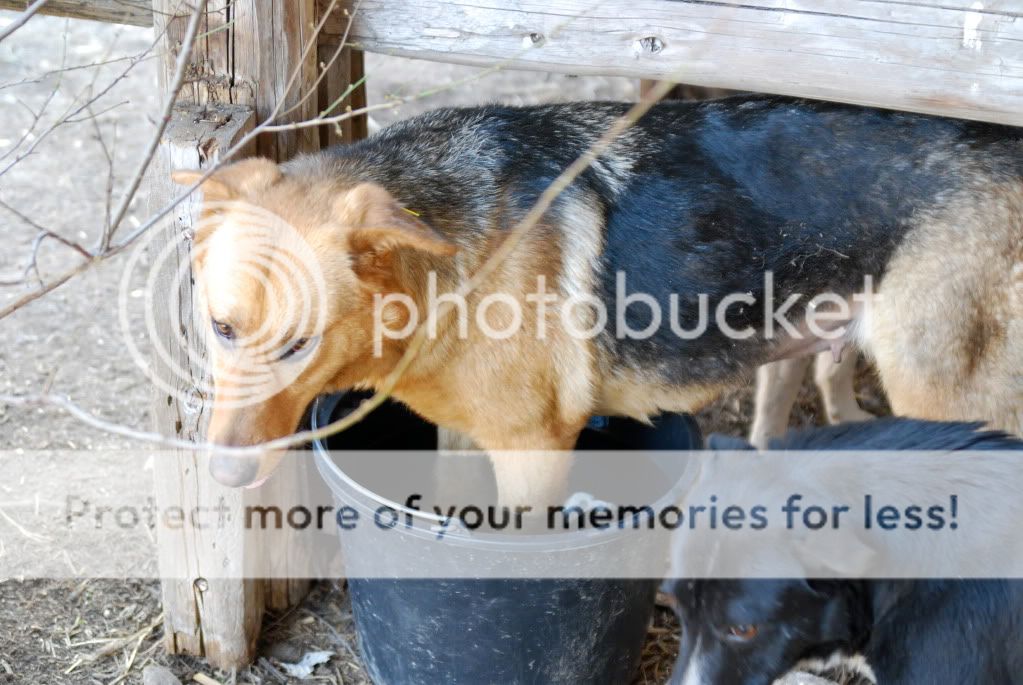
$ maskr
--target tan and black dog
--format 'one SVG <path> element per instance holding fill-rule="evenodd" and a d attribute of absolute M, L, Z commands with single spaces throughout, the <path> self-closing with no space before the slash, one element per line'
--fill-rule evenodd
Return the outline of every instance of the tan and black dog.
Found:
<path fill-rule="evenodd" d="M 811 298 L 827 292 L 849 302 L 872 276 L 878 293 L 871 308 L 854 307 L 843 325 L 844 336 L 873 357 L 896 414 L 935 419 L 978 419 L 1020 434 L 1023 426 L 1023 133 L 1008 127 L 773 97 L 743 97 L 701 103 L 668 102 L 657 105 L 574 182 L 482 289 L 469 296 L 470 324 L 464 332 L 452 321 L 430 340 L 395 389 L 395 396 L 427 419 L 470 436 L 492 455 L 503 501 L 552 500 L 563 484 L 567 459 L 518 459 L 527 450 L 569 450 L 591 414 L 616 414 L 643 418 L 665 411 L 692 411 L 749 378 L 766 362 L 837 345 L 807 332 Z M 247 446 L 291 433 L 314 396 L 336 389 L 378 386 L 406 348 L 408 338 L 374 340 L 381 321 L 394 330 L 408 323 L 408 307 L 395 302 L 375 313 L 375 295 L 403 293 L 424 313 L 431 272 L 441 294 L 453 291 L 476 271 L 554 178 L 630 107 L 624 103 L 582 103 L 520 108 L 498 106 L 440 110 L 390 126 L 367 140 L 278 164 L 256 158 L 227 167 L 202 185 L 206 201 L 231 200 L 268 210 L 296 228 L 315 256 L 325 283 L 321 330 L 296 330 L 279 303 L 295 287 L 256 278 L 240 266 L 233 236 L 246 217 L 227 208 L 208 212 L 212 227 L 199 232 L 196 272 L 219 343 L 212 346 L 217 391 L 209 437 L 214 442 Z M 217 406 L 248 340 L 261 329 L 295 343 L 265 363 L 272 374 L 303 352 L 303 371 L 270 399 L 243 407 Z M 509 296 L 527 312 L 515 335 L 501 339 L 483 334 L 472 315 L 485 296 L 496 293 Z M 215 459 L 214 475 L 239 486 L 265 479 L 281 456 L 255 460 Z M 589 297 L 591 305 L 534 316 L 538 275 L 559 300 Z M 777 304 L 802 296 L 786 313 L 802 337 L 766 328 L 769 288 Z M 488 307 L 484 319 L 499 328 L 514 318 L 508 304 Z M 701 295 L 710 305 L 709 325 L 697 336 L 701 321 Z M 621 309 L 623 298 L 639 294 L 646 300 Z M 177 181 L 194 182 L 198 172 L 178 172 Z M 609 315 L 601 328 L 598 302 Z M 598 335 L 576 335 L 597 326 Z"/>

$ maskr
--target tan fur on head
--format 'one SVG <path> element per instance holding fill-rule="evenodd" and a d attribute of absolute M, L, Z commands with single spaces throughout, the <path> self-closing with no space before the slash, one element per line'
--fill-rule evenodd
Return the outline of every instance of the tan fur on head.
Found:
<path fill-rule="evenodd" d="M 216 391 L 207 439 L 213 443 L 235 446 L 255 445 L 293 433 L 307 405 L 319 394 L 369 383 L 385 375 L 394 364 L 393 356 L 378 357 L 373 354 L 373 296 L 405 280 L 396 271 L 419 259 L 435 259 L 455 254 L 456 246 L 402 206 L 383 187 L 365 182 L 346 189 L 333 179 L 287 175 L 271 160 L 251 159 L 224 167 L 202 182 L 205 218 L 193 254 L 193 265 L 206 323 L 230 326 L 231 338 L 211 331 L 209 345 Z M 244 485 L 265 479 L 282 457 L 278 451 L 258 459 L 213 458 L 210 466 L 218 480 L 231 485 Z M 244 388 L 244 379 L 263 375 L 281 380 L 281 387 L 268 398 L 245 404 L 230 401 Z M 277 255 L 299 254 L 310 263 L 308 274 L 264 266 L 266 245 Z M 295 339 L 313 340 L 302 364 L 293 365 L 288 354 Z M 317 326 L 302 322 L 291 299 L 305 297 Z M 173 180 L 190 186 L 202 179 L 202 171 L 176 171 Z M 271 231 L 270 239 L 249 239 L 253 228 Z M 264 227 L 258 223 L 263 216 L 281 218 L 279 229 L 272 220 Z"/>
<path fill-rule="evenodd" d="M 418 218 L 414 211 L 404 208 L 381 186 L 371 183 L 364 183 L 355 187 L 337 201 L 334 206 L 339 220 L 347 230 L 347 239 L 352 255 L 380 255 L 402 248 L 421 250 L 435 255 L 450 256 L 457 252 L 457 246 L 445 238 Z"/>
<path fill-rule="evenodd" d="M 264 158 L 252 158 L 225 166 L 211 174 L 200 186 L 206 201 L 224 201 L 241 198 L 264 190 L 280 179 L 282 175 L 279 166 L 271 160 Z M 191 186 L 200 181 L 205 172 L 197 170 L 176 170 L 171 173 L 172 180 L 179 185 Z"/>

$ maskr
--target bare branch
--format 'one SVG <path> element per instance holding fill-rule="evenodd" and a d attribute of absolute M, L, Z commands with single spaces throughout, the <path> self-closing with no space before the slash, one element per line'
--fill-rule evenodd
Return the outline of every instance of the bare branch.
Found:
<path fill-rule="evenodd" d="M 157 129 L 151 137 L 148 148 L 135 171 L 118 207 L 110 221 L 110 229 L 104 233 L 98 252 L 105 252 L 113 236 L 127 212 L 130 204 L 135 195 L 156 152 L 165 131 L 171 119 L 174 105 L 187 73 L 194 44 L 208 0 L 199 0 L 194 7 L 182 44 L 175 67 L 175 71 Z"/>
<path fill-rule="evenodd" d="M 336 49 L 328 62 L 320 65 L 320 73 L 299 101 L 283 112 L 282 116 L 286 116 L 303 105 L 309 98 L 316 93 L 319 85 L 330 69 L 336 62 L 347 45 L 348 37 L 356 14 L 363 0 L 357 0 L 353 9 L 350 13 L 347 8 L 342 9 L 348 18 L 348 23 Z M 324 20 L 336 9 L 336 2 L 332 2 L 330 6 L 324 13 Z M 358 85 L 352 85 L 338 100 L 342 100 Z M 359 82 L 365 81 L 365 75 Z"/>
<path fill-rule="evenodd" d="M 38 278 L 37 259 L 38 251 L 43 241 L 48 238 L 60 243 L 76 251 L 87 260 L 91 260 L 94 256 L 84 246 L 40 225 L 4 201 L 0 199 L 0 207 L 15 215 L 20 220 L 35 229 L 38 233 L 31 248 L 29 261 L 24 270 L 21 278 L 14 281 L 4 281 L 4 285 L 13 285 L 24 282 L 29 272 L 35 272 Z"/>
<path fill-rule="evenodd" d="M 111 217 L 111 208 L 115 175 L 113 154 L 107 146 L 97 118 L 90 107 L 90 115 L 97 141 L 106 162 L 108 170 L 106 190 L 104 200 L 104 224 L 102 232 L 101 246 L 109 242 L 109 236 L 112 228 Z M 115 141 L 116 139 L 116 128 L 115 130 Z"/>
<path fill-rule="evenodd" d="M 323 14 L 305 45 L 296 66 L 291 73 L 283 91 L 280 96 L 273 109 L 266 119 L 267 122 L 272 121 L 281 116 L 281 112 L 288 94 L 301 74 L 301 66 L 307 58 L 311 50 L 315 48 L 319 34 L 336 5 L 338 0 L 331 0 L 331 4 Z"/>
<path fill-rule="evenodd" d="M 407 102 L 424 98 L 473 82 L 502 69 L 504 65 L 519 57 L 518 52 L 507 59 L 468 77 L 406 97 L 349 111 L 330 117 L 320 117 L 304 122 L 277 125 L 271 124 L 278 114 L 281 104 L 262 122 L 221 155 L 221 161 L 208 169 L 195 183 L 151 216 L 126 237 L 95 256 L 84 267 L 80 265 L 68 270 L 43 287 L 0 309 L 0 319 L 47 294 L 94 264 L 120 253 L 160 221 L 188 196 L 197 189 L 199 185 L 259 135 L 269 132 L 285 131 L 314 126 L 335 125 L 345 120 L 376 111 L 396 108 Z M 553 35 L 586 13 L 569 18 L 553 30 Z M 305 55 L 315 42 L 315 31 L 312 39 L 305 47 Z M 15 163 L 0 171 L 1 176 Z M 289 83 L 293 82 L 297 72 L 293 72 Z M 317 33 L 325 22 L 321 21 L 317 28 Z M 604 3 L 596 3 L 591 11 Z"/>
<path fill-rule="evenodd" d="M 228 447 L 206 443 L 194 443 L 149 432 L 139 431 L 101 419 L 87 412 L 65 397 L 51 394 L 18 396 L 0 395 L 0 403 L 35 406 L 50 405 L 60 407 L 82 422 L 105 431 L 126 437 L 170 447 L 210 450 L 219 454 L 238 456 L 255 456 L 267 450 L 286 449 L 329 437 L 343 431 L 359 422 L 388 399 L 401 378 L 414 361 L 428 338 L 432 320 L 441 324 L 456 305 L 448 299 L 443 299 L 414 333 L 407 349 L 394 368 L 380 385 L 376 393 L 345 417 L 315 430 L 308 430 L 258 445 L 242 447 Z M 455 292 L 463 299 L 481 286 L 507 258 L 550 208 L 554 202 L 619 136 L 636 122 L 675 86 L 672 81 L 660 81 L 579 157 L 551 182 L 530 210 L 474 275 Z"/>
<path fill-rule="evenodd" d="M 19 29 L 46 4 L 47 0 L 37 0 L 32 5 L 28 6 L 24 12 L 19 15 L 17 19 L 0 32 L 0 41 L 2 41 Z"/>
<path fill-rule="evenodd" d="M 30 113 L 33 119 L 30 125 L 25 130 L 21 137 L 10 150 L 0 156 L 0 160 L 6 159 L 11 154 L 20 149 L 22 145 L 29 136 L 33 135 L 46 110 L 59 91 L 63 82 L 63 73 L 59 73 L 56 82 L 45 99 L 38 112 L 34 112 L 28 106 L 21 103 Z M 65 65 L 67 56 L 67 37 L 65 32 L 62 49 L 61 66 Z"/>
<path fill-rule="evenodd" d="M 51 134 L 62 125 L 75 121 L 82 121 L 76 117 L 108 93 L 113 88 L 130 74 L 137 65 L 149 59 L 154 49 L 162 39 L 166 31 L 166 27 L 154 37 L 153 42 L 142 52 L 129 58 L 129 65 L 103 88 L 93 96 L 92 93 L 100 73 L 98 69 L 91 82 L 75 97 L 67 110 L 50 126 L 34 140 L 28 149 L 20 154 L 0 171 L 0 176 L 4 175 L 22 160 L 34 153 L 35 149 Z M 91 94 L 84 102 L 76 106 L 85 93 Z M 95 63 L 98 65 L 115 62 L 121 60 L 110 60 Z M 64 70 L 60 69 L 55 72 L 61 75 Z M 65 39 L 65 56 L 66 54 L 66 37 Z"/>
<path fill-rule="evenodd" d="M 88 98 L 85 102 L 78 106 L 74 104 L 49 127 L 32 142 L 28 149 L 20 154 L 0 171 L 0 176 L 4 175 L 25 158 L 31 155 L 39 145 L 55 130 L 88 109 L 94 103 L 107 94 L 112 88 L 129 75 L 132 69 L 143 60 L 148 50 L 140 55 L 133 58 L 128 67 L 96 94 Z M 92 90 L 91 83 L 83 92 Z"/>
<path fill-rule="evenodd" d="M 77 266 L 64 272 L 59 276 L 43 285 L 38 289 L 26 294 L 19 298 L 9 305 L 0 310 L 0 318 L 2 318 L 56 289 L 76 276 L 84 272 L 95 263 L 100 260 L 94 256 L 88 260 L 81 263 Z"/>
<path fill-rule="evenodd" d="M 51 76 L 86 69 L 91 69 L 127 61 L 132 61 L 139 63 L 165 56 L 169 52 L 163 50 L 155 52 L 151 48 L 140 55 L 131 55 L 62 67 L 41 73 L 34 77 L 10 83 L 0 85 L 0 90 L 37 83 Z M 232 20 L 199 34 L 196 40 L 200 40 L 209 36 L 229 29 L 236 22 Z M 157 43 L 164 32 L 161 32 L 157 38 Z M 217 14 L 221 12 L 215 11 L 211 14 Z"/>

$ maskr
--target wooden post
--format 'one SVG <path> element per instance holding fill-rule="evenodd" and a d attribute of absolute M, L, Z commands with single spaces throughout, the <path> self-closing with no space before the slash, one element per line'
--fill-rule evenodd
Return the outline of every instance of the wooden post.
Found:
<path fill-rule="evenodd" d="M 161 147 L 161 157 L 151 181 L 151 196 L 161 205 L 181 190 L 170 186 L 169 173 L 172 168 L 205 168 L 220 161 L 223 153 L 251 128 L 271 119 L 275 124 L 314 118 L 324 98 L 336 99 L 361 72 L 361 58 L 346 50 L 318 84 L 319 58 L 329 44 L 338 45 L 338 36 L 313 37 L 320 9 L 315 0 L 293 0 L 271 3 L 260 0 L 210 0 L 202 29 L 204 38 L 193 49 L 189 78 Z M 305 551 L 296 544 L 271 550 L 262 548 L 260 539 L 237 529 L 206 531 L 186 526 L 177 531 L 164 531 L 159 541 L 167 649 L 172 652 L 205 656 L 212 665 L 226 669 L 242 667 L 252 659 L 264 609 L 290 607 L 307 593 L 309 579 L 289 577 L 288 569 L 300 567 Z M 306 460 L 286 459 L 272 480 L 255 493 L 219 487 L 208 474 L 205 456 L 184 452 L 175 459 L 162 459 L 155 469 L 156 499 L 161 508 L 225 507 L 233 510 L 265 500 L 293 500 L 310 485 Z M 204 380 L 201 359 L 178 359 L 190 370 L 185 378 L 158 364 L 162 379 L 177 385 L 177 393 L 159 393 L 153 415 L 161 433 L 192 439 L 204 438 L 210 399 L 198 391 Z M 178 286 L 176 305 L 163 312 L 158 323 L 165 350 L 179 349 L 178 338 L 199 339 L 205 322 L 194 322 L 191 284 Z M 255 154 L 283 161 L 298 153 L 319 150 L 322 135 L 316 127 L 259 136 L 240 156 Z M 179 0 L 153 0 L 155 30 L 165 32 L 161 86 L 168 84 L 187 19 Z M 191 228 L 197 198 L 188 199 L 163 229 L 156 251 Z M 166 268 L 170 273 L 190 259 L 186 249 L 180 246 Z M 358 122 L 352 121 L 344 137 L 351 141 L 359 135 Z M 267 580 L 253 579 L 252 568 L 261 569 Z M 226 572 L 238 571 L 233 578 L 217 578 Z M 163 280 L 165 291 L 173 281 Z"/>
<path fill-rule="evenodd" d="M 264 605 L 261 582 L 216 579 L 225 569 L 244 561 L 238 555 L 245 550 L 242 539 L 227 540 L 223 531 L 216 538 L 188 525 L 175 529 L 164 527 L 159 532 L 160 569 L 165 578 L 162 589 L 165 612 L 165 641 L 168 652 L 204 655 L 213 663 L 226 666 L 245 663 L 252 654 Z M 190 241 L 181 239 L 192 232 L 199 197 L 193 196 L 180 204 L 172 215 L 157 228 L 156 245 L 173 245 L 173 257 L 160 264 L 151 297 L 171 298 L 170 306 L 153 306 L 155 328 L 162 348 L 172 356 L 170 361 L 154 357 L 154 369 L 159 378 L 174 390 L 158 390 L 153 415 L 158 429 L 172 436 L 199 441 L 204 437 L 209 413 L 208 399 L 198 389 L 206 384 L 204 337 L 194 316 L 192 279 L 177 277 L 179 266 L 188 262 Z M 251 108 L 234 105 L 194 105 L 176 107 L 150 174 L 150 204 L 155 211 L 181 190 L 170 182 L 170 171 L 182 168 L 204 169 L 222 161 L 222 155 L 253 127 L 254 117 Z M 207 457 L 197 452 L 180 451 L 173 455 L 164 453 L 154 461 L 155 500 L 161 512 L 175 506 L 191 512 L 197 507 L 217 506 L 220 501 L 233 510 L 241 504 L 242 492 L 220 486 L 207 477 Z M 199 353 L 191 357 L 186 353 L 189 344 Z"/>

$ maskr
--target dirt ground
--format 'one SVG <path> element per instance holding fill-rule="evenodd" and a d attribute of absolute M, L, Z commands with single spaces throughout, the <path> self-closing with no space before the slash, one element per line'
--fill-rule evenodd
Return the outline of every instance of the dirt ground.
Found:
<path fill-rule="evenodd" d="M 160 105 L 153 59 L 140 61 L 121 79 L 128 58 L 149 48 L 151 30 L 37 17 L 0 45 L 0 171 L 12 161 L 20 137 L 30 142 L 47 128 L 45 120 L 33 128 L 34 111 L 63 112 L 83 92 L 111 87 L 78 122 L 58 128 L 9 172 L 0 172 L 0 199 L 18 213 L 0 207 L 0 282 L 20 274 L 37 231 L 17 214 L 89 245 L 97 239 L 106 212 L 108 153 L 114 170 L 114 199 L 141 155 Z M 329 650 L 335 655 L 313 675 L 321 682 L 358 684 L 369 682 L 358 661 L 350 610 L 343 584 L 322 581 L 299 607 L 266 619 L 258 663 L 240 674 L 214 673 L 198 659 L 166 656 L 160 646 L 159 589 L 154 581 L 0 579 L 0 684 L 140 684 L 143 666 L 163 663 L 185 683 L 201 671 L 225 683 L 287 683 L 279 663 L 295 661 L 308 651 Z M 124 335 L 134 335 L 139 313 L 131 308 L 127 333 L 123 333 L 115 306 L 122 264 L 115 260 L 0 322 L 0 392 L 11 393 L 53 387 L 102 417 L 148 430 L 150 385 L 124 349 Z M 617 78 L 581 78 L 524 72 L 505 72 L 375 116 L 380 125 L 436 106 L 494 101 L 521 103 L 582 99 L 634 99 L 638 84 Z M 3 451 L 66 448 L 81 451 L 132 447 L 125 439 L 88 428 L 60 411 L 0 406 L 0 512 L 24 475 Z M 474 69 L 369 55 L 367 63 L 370 102 L 450 82 L 473 73 Z M 677 641 L 670 613 L 659 608 L 637 683 L 664 683 Z M 705 431 L 745 434 L 752 404 L 748 388 L 723 399 L 700 416 Z M 101 474 L 110 487 L 149 491 L 151 475 L 141 468 Z M 73 262 L 74 254 L 50 241 L 40 252 L 39 269 L 44 277 Z M 792 419 L 797 426 L 819 422 L 820 414 L 815 393 L 807 388 Z M 867 410 L 884 411 L 867 369 L 861 371 L 862 401 Z M 134 226 L 147 215 L 144 192 L 131 208 L 128 223 Z M 0 515 L 0 544 L 23 533 Z M 0 286 L 0 306 L 23 293 L 18 286 Z M 48 76 L 50 70 L 105 61 L 103 67 L 78 69 Z M 72 462 L 58 465 L 65 478 L 84 476 Z M 0 28 L 15 15 L 0 11 Z M 99 142 L 99 132 L 107 142 L 107 152 Z"/>

